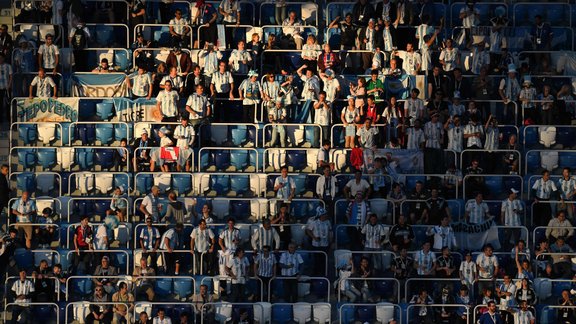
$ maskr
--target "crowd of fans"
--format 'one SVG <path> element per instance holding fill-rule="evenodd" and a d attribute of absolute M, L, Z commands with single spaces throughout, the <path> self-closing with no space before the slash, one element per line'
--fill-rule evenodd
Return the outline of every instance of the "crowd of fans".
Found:
<path fill-rule="evenodd" d="M 12 320 L 30 320 L 29 301 L 49 302 L 69 298 L 66 287 L 69 276 L 92 275 L 91 303 L 85 321 L 150 323 L 146 311 L 133 318 L 135 301 L 167 301 L 157 295 L 157 276 L 218 276 L 213 285 L 201 285 L 198 291 L 184 298 L 192 303 L 194 312 L 180 314 L 181 324 L 214 316 L 213 301 L 239 302 L 269 300 L 297 303 L 300 276 L 329 277 L 338 296 L 351 303 L 403 302 L 413 304 L 417 323 L 469 323 L 476 304 L 481 323 L 534 323 L 538 303 L 573 307 L 574 282 L 558 296 L 540 301 L 533 282 L 539 278 L 574 280 L 574 198 L 576 182 L 570 165 L 562 167 L 560 178 L 551 179 L 551 170 L 545 170 L 525 194 L 511 187 L 495 213 L 483 199 L 497 197 L 484 182 L 483 175 L 523 175 L 518 133 L 504 133 L 506 126 L 570 124 L 575 117 L 572 83 L 540 77 L 569 74 L 568 62 L 552 62 L 552 27 L 537 14 L 524 49 L 538 51 L 522 60 L 507 48 L 508 29 L 513 28 L 504 6 L 494 8 L 488 34 L 479 34 L 480 12 L 473 1 L 460 10 L 461 34 L 448 35 L 444 17 L 435 16 L 433 1 L 357 1 L 332 20 L 311 26 L 285 1 L 275 1 L 275 31 L 240 36 L 241 24 L 249 15 L 236 0 L 225 0 L 218 4 L 197 0 L 192 15 L 168 0 L 152 4 L 139 0 L 129 1 L 129 21 L 120 14 L 123 4 L 114 2 L 55 1 L 25 1 L 16 22 L 51 24 L 64 27 L 64 35 L 45 34 L 42 43 L 15 29 L 13 42 L 5 24 L 0 29 L 0 100 L 3 120 L 10 120 L 10 102 L 14 74 L 38 72 L 23 88 L 31 99 L 70 95 L 56 82 L 64 75 L 62 50 L 53 39 L 64 37 L 74 59 L 73 71 L 99 73 L 124 72 L 105 58 L 94 68 L 88 60 L 89 44 L 95 39 L 85 22 L 128 24 L 135 65 L 125 72 L 131 100 L 154 100 L 163 127 L 134 133 L 134 139 L 122 139 L 115 157 L 116 171 L 194 172 L 191 151 L 210 144 L 210 136 L 196 136 L 213 123 L 260 123 L 270 130 L 262 147 L 305 147 L 290 124 L 315 124 L 311 146 L 318 148 L 317 167 L 319 175 L 312 195 L 325 203 L 308 220 L 292 212 L 296 184 L 286 165 L 272 185 L 278 209 L 251 227 L 248 235 L 241 235 L 242 224 L 230 217 L 219 233 L 214 225 L 224 220 L 213 215 L 209 203 L 189 208 L 175 192 L 163 192 L 155 185 L 132 213 L 141 217 L 129 219 L 130 188 L 116 187 L 108 210 L 98 225 L 90 215 L 81 215 L 80 224 L 70 229 L 71 263 L 50 265 L 43 259 L 35 269 L 18 269 L 8 262 L 15 249 L 51 249 L 58 236 L 59 215 L 49 207 L 38 211 L 30 193 L 24 192 L 8 206 L 10 193 L 9 166 L 1 166 L 0 190 L 3 207 L 8 207 L 11 227 L 2 241 L 1 266 L 19 275 L 7 288 L 13 301 Z M 461 250 L 451 223 L 481 224 L 492 219 L 503 228 L 499 252 L 487 243 L 480 251 Z M 395 169 L 398 162 L 391 153 L 380 155 L 379 149 L 422 151 L 425 173 L 437 175 L 409 187 Z M 145 224 L 133 234 L 139 254 L 131 271 L 122 270 L 111 251 L 120 225 L 131 221 Z M 337 169 L 329 153 L 332 148 L 359 150 L 364 162 L 347 161 L 348 168 Z M 168 45 L 145 37 L 145 31 L 136 25 L 153 22 L 169 26 Z M 529 248 L 520 227 L 547 226 L 544 236 Z M 379 198 L 390 200 L 395 219 L 372 212 L 370 201 Z M 465 196 L 464 218 L 457 220 L 447 200 Z M 376 279 L 398 279 L 391 294 L 378 293 Z M 576 322 L 575 308 L 560 308 L 557 319 L 564 324 Z M 322 27 L 338 36 L 340 48 L 332 48 L 323 32 L 313 33 L 310 27 Z M 346 224 L 347 246 L 335 246 L 336 224 Z M 340 192 L 335 174 L 351 169 L 354 176 Z M 404 288 L 409 278 L 423 279 L 414 296 L 405 296 Z M 157 148 L 178 147 L 181 156 L 169 160 Z M 268 287 L 276 277 L 283 278 L 283 289 L 268 296 Z M 346 199 L 345 219 L 337 219 L 337 199 Z M 169 323 L 163 308 L 155 313 L 154 323 Z M 172 48 L 163 60 L 154 55 L 163 44 Z M 342 259 L 333 250 L 344 248 L 358 252 Z M 245 308 L 234 322 L 251 323 Z M 424 239 L 417 238 L 414 225 L 425 226 Z M 451 162 L 453 154 L 462 159 L 463 171 Z M 526 221 L 527 201 L 532 203 L 533 219 Z M 218 24 L 224 24 L 225 43 L 219 40 Z M 342 128 L 342 141 L 334 135 L 334 124 Z M 254 277 L 261 282 L 263 289 L 255 288 Z M 132 280 L 122 280 L 119 275 L 132 275 Z M 191 57 L 191 51 L 198 51 L 198 60 Z M 164 213 L 161 200 L 169 205 Z M 431 279 L 443 279 L 434 285 Z"/>

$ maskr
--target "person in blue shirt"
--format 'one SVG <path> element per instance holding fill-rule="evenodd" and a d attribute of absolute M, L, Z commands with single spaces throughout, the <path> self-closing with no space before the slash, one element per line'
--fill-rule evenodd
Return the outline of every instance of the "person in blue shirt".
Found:
<path fill-rule="evenodd" d="M 481 324 L 504 324 L 504 322 L 502 318 L 499 313 L 497 313 L 496 309 L 496 305 L 494 301 L 490 301 L 489 303 L 488 301 L 488 311 L 481 316 L 478 323 Z"/>

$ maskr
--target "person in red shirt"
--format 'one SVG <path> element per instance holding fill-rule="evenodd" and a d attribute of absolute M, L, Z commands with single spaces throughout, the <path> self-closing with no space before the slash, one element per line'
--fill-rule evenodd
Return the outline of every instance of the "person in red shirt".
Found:
<path fill-rule="evenodd" d="M 369 95 L 367 99 L 367 105 L 365 109 L 363 117 L 366 119 L 370 117 L 372 121 L 372 125 L 374 125 L 378 123 L 380 119 L 381 116 L 379 112 L 378 113 L 378 108 L 375 102 L 375 98 L 374 95 Z"/>
<path fill-rule="evenodd" d="M 82 263 L 82 269 L 85 274 L 91 271 L 90 266 L 92 255 L 91 251 L 93 250 L 92 239 L 93 241 L 93 232 L 92 228 L 88 223 L 88 216 L 84 215 L 81 219 L 80 226 L 77 226 L 74 231 L 74 241 L 73 239 L 75 249 L 73 267 L 73 273 L 77 273 L 80 263 Z"/>

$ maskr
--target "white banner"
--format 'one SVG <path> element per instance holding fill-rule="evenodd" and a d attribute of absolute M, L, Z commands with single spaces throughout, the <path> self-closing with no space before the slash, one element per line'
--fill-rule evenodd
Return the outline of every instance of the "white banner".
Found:
<path fill-rule="evenodd" d="M 491 244 L 496 251 L 501 247 L 499 239 L 498 229 L 493 218 L 481 224 L 475 224 L 459 223 L 451 225 L 454 230 L 459 249 L 476 251 L 481 250 L 484 245 Z"/>

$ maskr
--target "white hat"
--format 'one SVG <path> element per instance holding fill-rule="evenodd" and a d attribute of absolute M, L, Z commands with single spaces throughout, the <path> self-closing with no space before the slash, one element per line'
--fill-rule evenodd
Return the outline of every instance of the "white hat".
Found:
<path fill-rule="evenodd" d="M 250 70 L 248 73 L 248 77 L 258 76 L 258 73 L 254 70 Z"/>
<path fill-rule="evenodd" d="M 334 76 L 334 71 L 331 69 L 326 69 L 325 71 L 325 75 L 328 77 L 330 77 Z"/>
<path fill-rule="evenodd" d="M 519 192 L 519 191 L 513 188 L 510 189 L 511 193 L 518 194 Z"/>

